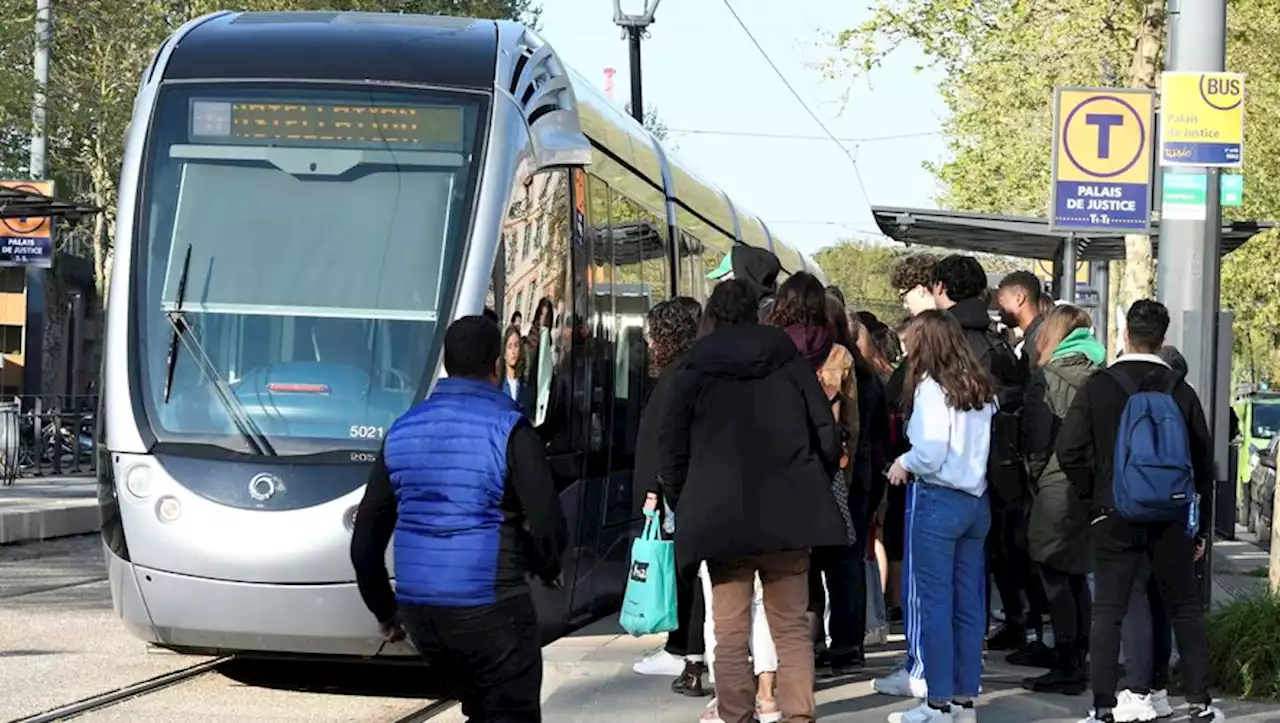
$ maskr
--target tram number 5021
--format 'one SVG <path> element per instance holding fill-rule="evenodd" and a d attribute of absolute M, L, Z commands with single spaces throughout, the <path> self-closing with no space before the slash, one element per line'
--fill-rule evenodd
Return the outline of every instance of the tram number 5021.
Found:
<path fill-rule="evenodd" d="M 382 439 L 386 433 L 384 427 L 361 425 L 351 425 L 349 435 L 352 439 Z"/>

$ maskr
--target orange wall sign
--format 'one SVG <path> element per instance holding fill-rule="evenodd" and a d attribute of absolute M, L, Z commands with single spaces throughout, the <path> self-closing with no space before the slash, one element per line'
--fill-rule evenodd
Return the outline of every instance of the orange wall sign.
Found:
<path fill-rule="evenodd" d="M 50 217 L 33 217 L 29 218 L 0 218 L 0 266 L 30 266 L 46 268 L 52 266 L 53 252 L 53 223 Z M 0 181 L 1 187 L 52 197 L 54 192 L 54 183 L 49 181 Z"/>

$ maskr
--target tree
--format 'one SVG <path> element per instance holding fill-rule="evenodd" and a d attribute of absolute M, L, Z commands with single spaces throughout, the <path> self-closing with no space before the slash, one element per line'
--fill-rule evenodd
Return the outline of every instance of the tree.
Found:
<path fill-rule="evenodd" d="M 1154 87 L 1162 63 L 1165 22 L 1164 0 L 1129 0 L 1101 3 L 1084 0 L 882 0 L 872 20 L 836 35 L 837 55 L 824 68 L 828 77 L 843 80 L 873 71 L 887 55 L 904 43 L 916 43 L 944 74 L 939 90 L 951 113 L 942 126 L 952 152 L 947 162 L 927 167 L 943 182 L 939 202 L 947 208 L 1042 215 L 1047 206 L 1050 185 L 1051 101 L 1055 86 L 1105 86 Z M 1274 7 L 1266 0 L 1239 0 L 1228 5 L 1228 68 L 1247 73 L 1249 86 L 1246 167 L 1259 170 L 1246 212 L 1256 218 L 1275 216 L 1280 178 L 1274 171 L 1280 105 L 1275 71 L 1280 33 Z M 1112 309 L 1153 293 L 1151 243 L 1144 235 L 1126 238 L 1126 262 L 1112 277 Z M 1224 299 L 1229 281 L 1224 268 Z"/>
<path fill-rule="evenodd" d="M 643 125 L 659 142 L 664 143 L 668 140 L 669 130 L 667 125 L 657 112 L 656 108 L 650 106 L 645 109 L 643 116 Z M 632 104 L 628 101 L 624 106 L 626 113 L 630 116 L 632 113 Z"/>

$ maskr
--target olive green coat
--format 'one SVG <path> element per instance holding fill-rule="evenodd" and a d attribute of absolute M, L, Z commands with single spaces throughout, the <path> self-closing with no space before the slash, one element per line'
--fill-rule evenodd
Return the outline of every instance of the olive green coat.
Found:
<path fill-rule="evenodd" d="M 1091 566 L 1089 547 L 1089 505 L 1081 500 L 1059 465 L 1054 447 L 1061 424 L 1076 393 L 1096 368 L 1083 354 L 1071 354 L 1052 361 L 1036 371 L 1029 385 L 1022 415 L 1023 446 L 1027 456 L 1033 498 L 1028 523 L 1028 549 L 1032 560 L 1058 571 L 1071 574 L 1087 574 Z"/>

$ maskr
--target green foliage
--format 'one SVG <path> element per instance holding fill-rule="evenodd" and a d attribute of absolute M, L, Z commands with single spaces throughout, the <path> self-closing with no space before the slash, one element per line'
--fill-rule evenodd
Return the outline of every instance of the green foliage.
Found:
<path fill-rule="evenodd" d="M 654 107 L 650 106 L 645 109 L 643 117 L 643 125 L 658 141 L 663 142 L 667 140 L 669 133 L 668 126 L 658 113 Z M 632 112 L 632 104 L 628 101 L 624 106 L 625 112 L 630 116 Z"/>
<path fill-rule="evenodd" d="M 885 0 L 869 22 L 837 35 L 838 58 L 827 70 L 832 78 L 876 68 L 887 54 L 903 44 L 915 43 L 946 76 L 939 89 L 950 114 L 942 125 L 951 157 L 941 164 L 927 163 L 926 167 L 942 181 L 941 206 L 983 212 L 1043 215 L 1048 204 L 1053 87 L 1067 85 L 1099 85 L 1114 68 L 1128 68 L 1133 41 L 1130 29 L 1137 21 L 1137 3 L 1096 3 L 1089 0 Z"/>
<path fill-rule="evenodd" d="M 1140 0 L 1101 3 L 1093 0 L 880 0 L 871 20 L 835 35 L 837 56 L 824 66 L 827 77 L 843 82 L 874 71 L 887 55 L 903 45 L 916 45 L 944 75 L 938 89 L 949 113 L 942 126 L 950 150 L 946 161 L 925 165 L 941 182 L 938 203 L 945 208 L 1044 216 L 1049 196 L 1053 88 L 1064 86 L 1121 86 L 1150 84 L 1151 70 L 1162 66 L 1163 4 Z M 1280 64 L 1280 21 L 1273 0 L 1235 0 L 1228 4 L 1227 70 L 1246 73 L 1247 85 L 1245 206 L 1227 212 L 1237 218 L 1273 219 L 1280 215 Z M 1273 270 L 1280 239 L 1266 233 L 1223 261 L 1222 305 L 1236 312 L 1236 372 L 1280 375 L 1280 358 L 1274 351 L 1280 335 L 1280 281 Z M 1145 292 L 1135 276 L 1125 296 Z M 1146 53 L 1140 37 L 1154 43 Z"/>
<path fill-rule="evenodd" d="M 1208 618 L 1210 688 L 1217 694 L 1280 701 L 1280 597 L 1269 593 L 1237 601 L 1217 609 Z"/>

